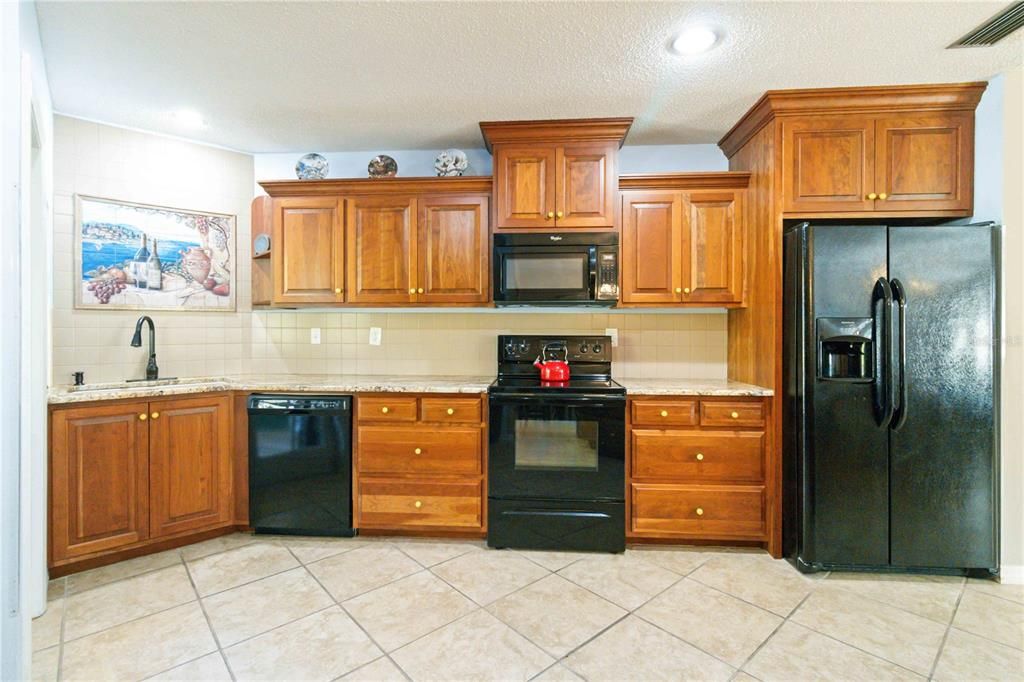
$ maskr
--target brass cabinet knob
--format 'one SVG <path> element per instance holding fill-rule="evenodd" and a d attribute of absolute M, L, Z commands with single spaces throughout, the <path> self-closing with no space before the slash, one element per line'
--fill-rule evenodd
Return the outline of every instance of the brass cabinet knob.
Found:
<path fill-rule="evenodd" d="M 159 418 L 160 414 L 158 411 L 155 411 L 151 413 L 151 417 L 152 419 L 156 419 Z"/>
<path fill-rule="evenodd" d="M 886 200 L 888 196 L 887 193 L 883 193 L 885 192 L 878 194 L 878 198 L 881 200 Z"/>
<path fill-rule="evenodd" d="M 414 294 L 416 293 L 416 289 L 414 288 L 410 288 L 409 291 L 410 294 Z"/>
<path fill-rule="evenodd" d="M 669 413 L 668 412 L 668 411 L 663 410 L 660 412 L 660 416 L 663 417 L 667 417 Z"/>
<path fill-rule="evenodd" d="M 557 211 L 556 214 L 556 218 L 562 218 L 564 215 L 562 211 Z"/>
<path fill-rule="evenodd" d="M 452 408 L 448 408 L 445 412 L 449 415 L 453 415 L 454 413 L 454 409 Z"/>
<path fill-rule="evenodd" d="M 148 417 L 147 413 L 142 413 L 138 415 L 138 419 L 141 421 L 145 421 Z"/>
<path fill-rule="evenodd" d="M 417 291 L 417 293 L 422 294 L 424 293 L 424 289 L 422 288 L 418 288 Z"/>
<path fill-rule="evenodd" d="M 732 411 L 730 415 L 732 419 L 738 419 L 739 417 L 739 413 L 735 411 Z"/>
<path fill-rule="evenodd" d="M 551 219 L 555 217 L 555 213 L 550 211 L 546 214 L 546 218 L 549 219 Z"/>
<path fill-rule="evenodd" d="M 682 293 L 682 288 L 678 287 L 675 288 L 675 293 Z"/>
<path fill-rule="evenodd" d="M 419 509 L 420 508 L 422 507 L 422 503 L 420 500 L 416 500 L 414 504 L 415 508 Z"/>
<path fill-rule="evenodd" d="M 702 453 L 696 453 L 695 458 L 699 461 L 703 461 L 704 459 L 704 454 Z"/>
<path fill-rule="evenodd" d="M 385 414 L 386 414 L 389 412 L 389 408 L 385 406 L 381 408 L 381 412 Z"/>
<path fill-rule="evenodd" d="M 689 287 L 683 289 L 683 293 L 685 294 L 689 294 L 691 291 Z"/>
<path fill-rule="evenodd" d="M 872 200 L 878 199 L 878 195 L 876 193 L 872 192 L 867 195 L 867 199 Z"/>
<path fill-rule="evenodd" d="M 702 516 L 704 514 L 704 510 L 700 507 L 697 507 L 695 511 L 698 516 Z"/>
<path fill-rule="evenodd" d="M 342 293 L 342 289 L 340 288 L 335 288 L 334 292 L 336 293 L 334 294 L 340 294 Z"/>
<path fill-rule="evenodd" d="M 422 452 L 421 448 L 418 447 L 414 449 L 414 454 L 418 455 L 422 453 Z"/>

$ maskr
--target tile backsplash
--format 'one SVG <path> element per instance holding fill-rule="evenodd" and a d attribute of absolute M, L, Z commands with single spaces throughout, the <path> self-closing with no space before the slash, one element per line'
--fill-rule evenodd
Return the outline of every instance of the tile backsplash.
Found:
<path fill-rule="evenodd" d="M 52 384 L 67 384 L 73 371 L 84 371 L 89 384 L 144 377 L 149 335 L 145 330 L 142 349 L 128 346 L 139 312 L 73 309 L 73 260 L 74 194 L 79 193 L 150 204 L 237 214 L 237 312 L 195 313 L 149 312 L 157 326 L 157 356 L 162 376 L 212 376 L 248 373 L 319 373 L 492 375 L 496 369 L 496 335 L 504 333 L 541 334 L 549 333 L 602 334 L 607 327 L 619 329 L 619 344 L 613 352 L 616 377 L 726 378 L 726 313 L 604 312 L 423 312 L 409 309 L 398 312 L 373 312 L 252 310 L 250 292 L 250 208 L 254 173 L 253 156 L 59 116 L 55 117 L 55 208 L 53 241 Z M 382 328 L 381 346 L 368 344 L 370 327 Z M 321 344 L 310 344 L 310 329 L 320 328 Z"/>

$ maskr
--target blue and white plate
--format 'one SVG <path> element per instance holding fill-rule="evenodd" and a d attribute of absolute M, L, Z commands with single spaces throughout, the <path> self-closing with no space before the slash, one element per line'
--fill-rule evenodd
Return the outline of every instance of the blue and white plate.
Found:
<path fill-rule="evenodd" d="M 305 155 L 299 159 L 295 167 L 296 176 L 301 180 L 316 180 L 326 178 L 329 170 L 329 165 L 327 159 L 323 156 L 317 153 L 311 153 Z"/>

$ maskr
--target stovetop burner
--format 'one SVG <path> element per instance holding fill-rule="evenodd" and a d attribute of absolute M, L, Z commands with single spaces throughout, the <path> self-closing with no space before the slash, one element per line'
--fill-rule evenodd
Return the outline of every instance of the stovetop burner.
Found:
<path fill-rule="evenodd" d="M 532 393 L 536 394 L 581 393 L 608 395 L 624 395 L 626 389 L 611 379 L 612 344 L 609 336 L 543 336 L 501 335 L 498 339 L 498 377 L 489 389 L 489 393 Z M 558 346 L 570 364 L 570 379 L 565 382 L 545 382 L 540 380 L 538 369 L 532 364 L 546 347 Z"/>
<path fill-rule="evenodd" d="M 597 378 L 571 378 L 566 382 L 545 382 L 535 377 L 500 377 L 491 386 L 489 391 L 493 393 L 512 392 L 524 392 L 555 393 L 561 391 L 596 393 L 615 395 L 625 393 L 625 388 L 613 380 Z"/>

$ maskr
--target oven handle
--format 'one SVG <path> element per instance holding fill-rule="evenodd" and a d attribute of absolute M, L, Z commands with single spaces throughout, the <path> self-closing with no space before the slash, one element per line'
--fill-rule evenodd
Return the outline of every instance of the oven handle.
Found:
<path fill-rule="evenodd" d="M 510 401 L 517 400 L 528 399 L 536 401 L 549 403 L 553 402 L 584 401 L 600 400 L 604 401 L 625 402 L 625 396 L 610 396 L 606 394 L 566 393 L 561 393 L 556 396 L 522 392 L 524 393 L 508 393 L 492 394 L 489 396 L 491 400 L 506 400 Z M 601 406 L 597 404 L 589 403 L 594 406 Z"/>
<path fill-rule="evenodd" d="M 609 514 L 602 512 L 576 511 L 571 510 L 508 510 L 501 512 L 503 516 L 568 516 L 588 518 L 594 518 L 609 519 L 611 518 Z"/>

